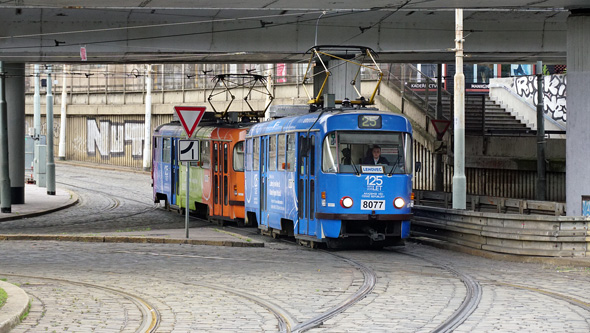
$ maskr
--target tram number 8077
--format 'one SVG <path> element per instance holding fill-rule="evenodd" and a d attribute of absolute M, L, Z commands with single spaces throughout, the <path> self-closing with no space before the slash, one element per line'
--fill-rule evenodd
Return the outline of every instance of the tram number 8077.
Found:
<path fill-rule="evenodd" d="M 385 210 L 385 201 L 383 200 L 361 200 L 361 209 L 364 210 Z"/>

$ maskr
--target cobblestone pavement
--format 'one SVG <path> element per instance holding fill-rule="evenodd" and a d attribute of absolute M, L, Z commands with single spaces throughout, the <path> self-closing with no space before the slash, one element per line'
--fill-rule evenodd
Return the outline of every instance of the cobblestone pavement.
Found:
<path fill-rule="evenodd" d="M 381 251 L 353 250 L 331 252 L 317 251 L 259 236 L 249 235 L 266 241 L 264 248 L 246 248 L 169 244 L 94 243 L 42 241 L 0 241 L 0 278 L 19 285 L 32 299 L 30 315 L 12 332 L 133 332 L 144 329 L 151 319 L 158 318 L 156 332 L 275 332 L 279 330 L 279 313 L 289 319 L 293 325 L 307 320 L 349 299 L 363 283 L 363 273 L 339 256 L 349 258 L 370 268 L 377 276 L 376 285 L 368 296 L 310 331 L 315 332 L 432 332 L 458 309 L 466 296 L 466 286 L 456 272 L 469 276 L 482 286 L 481 299 L 476 309 L 455 331 L 462 332 L 590 332 L 590 269 L 498 261 L 411 243 L 402 248 L 389 248 Z M 0 233 L 56 233 L 113 231 L 135 229 L 184 227 L 184 217 L 161 210 L 152 204 L 148 175 L 58 165 L 58 185 L 73 190 L 80 196 L 81 204 L 46 216 L 0 223 Z"/>

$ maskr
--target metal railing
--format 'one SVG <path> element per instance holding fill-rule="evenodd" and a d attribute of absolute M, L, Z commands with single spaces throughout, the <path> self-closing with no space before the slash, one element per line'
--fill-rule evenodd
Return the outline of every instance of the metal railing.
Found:
<path fill-rule="evenodd" d="M 274 84 L 299 84 L 304 74 L 305 64 L 294 64 L 152 64 L 153 92 L 164 91 L 178 91 L 204 89 L 212 89 L 215 85 L 215 75 L 229 73 L 252 73 L 263 75 L 270 73 Z M 144 92 L 147 73 L 147 67 L 142 64 L 99 64 L 65 65 L 53 65 L 52 76 L 59 83 L 53 87 L 54 94 L 60 93 L 63 88 L 63 69 L 66 65 L 66 83 L 68 92 L 75 93 L 103 93 L 107 92 L 120 93 Z M 32 93 L 34 89 L 34 73 L 33 64 L 29 64 L 26 68 L 25 88 L 26 93 Z M 45 92 L 46 86 L 45 81 L 47 76 L 43 68 L 40 75 L 42 82 L 41 92 Z"/>
<path fill-rule="evenodd" d="M 411 64 L 390 64 L 384 67 L 384 77 L 383 82 L 387 85 L 399 91 L 403 98 L 412 102 L 431 118 L 435 118 L 437 103 L 437 82 L 420 71 Z M 449 120 L 452 114 L 453 95 L 443 88 L 441 97 L 443 102 L 443 118 Z"/>

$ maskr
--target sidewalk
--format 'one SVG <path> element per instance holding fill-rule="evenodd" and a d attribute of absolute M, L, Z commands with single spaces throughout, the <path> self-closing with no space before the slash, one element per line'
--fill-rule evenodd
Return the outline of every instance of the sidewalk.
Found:
<path fill-rule="evenodd" d="M 37 216 L 49 213 L 70 207 L 78 202 L 78 197 L 75 193 L 65 190 L 57 188 L 55 195 L 47 195 L 47 189 L 33 184 L 25 184 L 25 204 L 11 204 L 11 213 L 0 213 L 0 222 L 5 221 Z"/>

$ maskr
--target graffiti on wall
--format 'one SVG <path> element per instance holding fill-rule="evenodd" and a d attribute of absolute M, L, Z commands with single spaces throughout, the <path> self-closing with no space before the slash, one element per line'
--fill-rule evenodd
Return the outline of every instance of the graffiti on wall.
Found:
<path fill-rule="evenodd" d="M 126 121 L 123 123 L 116 123 L 106 120 L 102 120 L 99 122 L 94 118 L 87 118 L 87 138 L 86 145 L 88 155 L 95 155 L 98 153 L 103 158 L 109 157 L 124 156 L 125 152 L 126 144 L 130 144 L 132 158 L 142 158 L 143 154 L 144 132 L 144 123 L 135 121 Z"/>
<path fill-rule="evenodd" d="M 552 119 L 566 122 L 567 115 L 566 98 L 566 75 L 550 75 L 548 76 L 544 76 L 544 112 L 552 117 Z M 513 79 L 512 88 L 517 94 L 528 102 L 536 107 L 538 98 L 537 95 L 537 78 L 534 76 L 522 76 Z"/>

